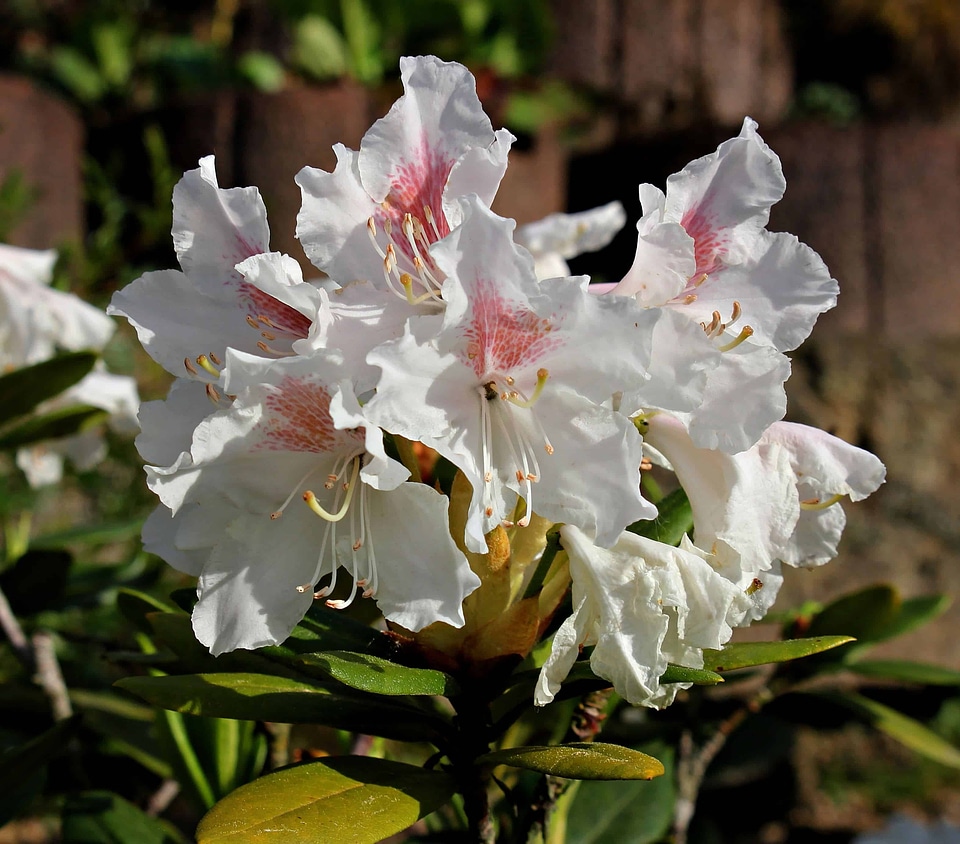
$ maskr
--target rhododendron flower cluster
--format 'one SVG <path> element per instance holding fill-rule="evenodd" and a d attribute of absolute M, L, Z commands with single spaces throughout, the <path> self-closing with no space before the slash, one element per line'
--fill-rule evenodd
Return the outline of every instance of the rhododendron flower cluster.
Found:
<path fill-rule="evenodd" d="M 333 173 L 305 167 L 297 178 L 304 197 L 296 234 L 324 280 L 310 281 L 292 258 L 270 251 L 266 211 L 256 188 L 220 188 L 211 156 L 184 177 L 174 192 L 174 241 L 182 270 L 149 273 L 115 296 L 110 312 L 129 318 L 148 352 L 177 378 L 166 400 L 142 407 L 139 447 L 160 504 L 143 531 L 146 547 L 199 579 L 193 630 L 213 654 L 282 642 L 316 599 L 338 608 L 369 597 L 396 631 L 456 660 L 468 652 L 455 631 L 476 631 L 491 559 L 513 567 L 507 596 L 498 606 L 506 619 L 534 582 L 544 583 L 535 633 L 556 632 L 536 690 L 536 703 L 550 703 L 575 660 L 583 658 L 633 704 L 667 705 L 680 685 L 659 683 L 669 662 L 700 668 L 703 648 L 721 648 L 736 628 L 762 616 L 776 597 L 782 566 L 817 566 L 834 557 L 844 521 L 840 498 L 865 498 L 884 481 L 878 459 L 817 429 L 782 422 L 790 352 L 808 335 L 818 315 L 836 303 L 837 286 L 818 255 L 791 235 L 766 231 L 769 210 L 785 190 L 780 163 L 747 118 L 739 135 L 669 179 L 665 193 L 644 184 L 635 259 L 618 284 L 601 287 L 569 274 L 565 259 L 603 245 L 625 222 L 618 203 L 578 215 L 556 215 L 521 229 L 491 210 L 514 138 L 489 124 L 466 68 L 431 57 L 402 59 L 403 96 L 352 151 L 338 144 Z M 641 492 L 641 475 L 655 464 L 672 473 L 689 498 L 694 527 L 675 547 L 640 534 L 659 511 Z M 562 549 L 539 582 L 532 577 L 554 525 Z M 445 468 L 458 476 L 452 488 L 440 480 Z"/>

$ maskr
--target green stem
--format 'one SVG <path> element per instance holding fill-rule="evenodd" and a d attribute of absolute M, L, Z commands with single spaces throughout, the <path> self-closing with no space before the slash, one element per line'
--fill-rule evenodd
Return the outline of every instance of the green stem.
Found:
<path fill-rule="evenodd" d="M 532 577 L 524 592 L 523 599 L 538 595 L 543 587 L 544 582 L 557 554 L 561 549 L 560 529 L 563 525 L 555 525 L 546 533 L 546 545 Z"/>

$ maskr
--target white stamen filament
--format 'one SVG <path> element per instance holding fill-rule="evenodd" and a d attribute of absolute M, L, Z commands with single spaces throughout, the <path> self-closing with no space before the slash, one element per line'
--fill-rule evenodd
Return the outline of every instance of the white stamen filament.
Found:
<path fill-rule="evenodd" d="M 293 499 L 305 481 L 321 468 L 318 464 L 308 470 L 296 483 L 290 493 L 280 507 L 273 511 L 270 515 L 271 520 L 276 520 L 282 517 L 283 512 Z"/>

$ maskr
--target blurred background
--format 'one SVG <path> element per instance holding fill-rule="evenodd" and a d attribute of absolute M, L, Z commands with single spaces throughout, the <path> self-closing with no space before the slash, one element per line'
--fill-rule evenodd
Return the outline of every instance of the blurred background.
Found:
<path fill-rule="evenodd" d="M 825 600 L 877 582 L 893 583 L 903 597 L 960 592 L 960 245 L 960 4 L 953 0 L 334 0 L 223 0 L 219 2 L 128 0 L 5 0 L 0 7 L 0 242 L 61 251 L 55 283 L 99 304 L 143 271 L 177 266 L 169 235 L 172 185 L 204 155 L 215 152 L 221 186 L 258 184 L 269 209 L 273 246 L 308 264 L 293 233 L 301 195 L 292 177 L 304 165 L 333 169 L 332 143 L 354 146 L 399 93 L 398 56 L 427 52 L 468 65 L 495 127 L 506 126 L 520 137 L 494 210 L 525 223 L 560 210 L 577 211 L 617 199 L 638 219 L 637 184 L 655 184 L 737 132 L 745 114 L 758 119 L 763 137 L 783 159 L 787 196 L 773 211 L 771 229 L 791 231 L 822 254 L 841 286 L 841 299 L 793 358 L 789 419 L 816 425 L 878 454 L 888 466 L 888 482 L 874 498 L 847 508 L 849 523 L 838 561 L 819 571 L 790 571 L 777 610 Z M 764 763 L 778 796 L 758 798 L 756 761 L 706 783 L 720 806 L 741 805 L 740 841 L 847 841 L 896 809 L 960 822 L 960 776 L 953 770 L 921 759 L 861 727 L 799 730 Z M 61 587 L 20 587 L 39 604 L 19 611 L 41 613 L 70 649 L 106 648 L 117 627 L 109 584 L 156 584 L 161 566 L 133 552 L 137 522 L 151 507 L 131 443 L 119 441 L 101 470 L 68 479 L 66 486 L 29 498 L 38 523 L 48 535 L 82 524 L 110 524 L 115 533 L 83 549 L 87 581 L 65 573 Z M 881 653 L 960 669 L 960 604 L 924 628 L 882 646 Z M 955 743 L 960 739 L 959 688 L 947 686 L 912 695 L 909 710 Z M 131 333 L 123 331 L 106 354 L 114 370 L 137 375 L 145 399 L 163 396 L 168 378 L 143 355 Z M 631 263 L 636 237 L 630 223 L 608 249 L 572 263 L 598 280 L 617 280 Z M 0 508 L 8 526 L 29 493 L 10 476 L 2 482 Z M 50 840 L 47 827 L 11 824 L 0 831 L 0 841 Z M 66 658 L 71 681 L 111 671 Z M 0 727 L 18 710 L 8 695 L 0 700 Z"/>

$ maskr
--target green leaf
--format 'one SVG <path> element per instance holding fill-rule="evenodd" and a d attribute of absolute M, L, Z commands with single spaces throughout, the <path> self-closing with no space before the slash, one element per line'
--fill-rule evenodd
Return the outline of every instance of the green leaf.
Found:
<path fill-rule="evenodd" d="M 177 615 L 173 606 L 151 595 L 131 588 L 123 587 L 118 590 L 117 597 L 117 608 L 126 619 L 135 625 L 143 632 L 152 632 L 156 629 L 148 617 L 152 613 Z"/>
<path fill-rule="evenodd" d="M 713 671 L 705 669 L 698 669 L 670 664 L 660 679 L 660 683 L 691 683 L 697 685 L 714 685 L 724 682 L 724 678 L 719 674 Z"/>
<path fill-rule="evenodd" d="M 437 695 L 450 696 L 458 693 L 459 689 L 453 678 L 437 670 L 407 667 L 378 657 L 346 651 L 326 651 L 318 654 L 305 655 L 300 658 L 302 663 L 319 669 L 327 675 L 352 688 L 380 695 Z"/>
<path fill-rule="evenodd" d="M 882 641 L 902 635 L 920 627 L 942 614 L 952 603 L 951 597 L 947 595 L 933 595 L 929 596 L 921 596 L 901 601 L 899 612 L 890 624 L 876 637 L 874 641 Z"/>
<path fill-rule="evenodd" d="M 678 546 L 684 534 L 693 530 L 693 521 L 692 510 L 686 494 L 683 489 L 677 489 L 657 503 L 658 515 L 656 519 L 638 521 L 627 527 L 628 532 L 673 546 Z"/>
<path fill-rule="evenodd" d="M 149 816 L 118 795 L 105 791 L 92 791 L 68 797 L 62 811 L 62 839 L 75 844 L 127 844 L 132 841 L 141 844 L 185 844 L 185 839 L 170 825 Z"/>
<path fill-rule="evenodd" d="M 405 829 L 449 800 L 454 790 L 453 780 L 442 772 L 426 770 L 405 764 L 370 757 L 340 757 L 304 764 L 269 774 L 233 792 L 214 807 L 200 822 L 196 834 L 198 844 L 326 844 L 330 842 L 348 842 L 352 844 L 373 844 Z"/>
<path fill-rule="evenodd" d="M 673 749 L 661 744 L 642 747 L 646 751 L 662 759 L 666 774 L 651 781 L 581 782 L 571 804 L 567 817 L 565 844 L 653 844 L 662 840 L 671 827 L 676 791 L 673 769 Z"/>
<path fill-rule="evenodd" d="M 45 534 L 30 540 L 30 550 L 58 550 L 68 545 L 83 543 L 93 545 L 101 545 L 126 540 L 140 535 L 143 523 L 142 518 L 129 521 L 78 527 L 54 533 Z"/>
<path fill-rule="evenodd" d="M 478 764 L 505 765 L 566 778 L 596 780 L 648 780 L 663 774 L 665 769 L 659 760 L 642 752 L 618 745 L 593 742 L 545 746 L 530 746 L 498 750 L 482 755 L 476 760 Z"/>
<path fill-rule="evenodd" d="M 44 415 L 27 419 L 5 429 L 0 436 L 0 449 L 14 449 L 45 441 L 67 437 L 79 433 L 108 418 L 108 413 L 100 408 L 80 405 L 58 409 Z"/>
<path fill-rule="evenodd" d="M 169 672 L 183 674 L 218 673 L 228 672 L 280 675 L 293 679 L 306 680 L 305 675 L 271 659 L 264 653 L 265 649 L 254 651 L 240 649 L 215 657 L 196 639 L 190 617 L 182 613 L 158 612 L 148 612 L 145 617 L 156 637 L 176 655 L 178 662 L 164 666 Z"/>
<path fill-rule="evenodd" d="M 75 352 L 56 357 L 0 376 L 0 424 L 5 424 L 16 417 L 30 412 L 42 402 L 54 397 L 81 380 L 92 370 L 98 356 L 91 352 Z"/>
<path fill-rule="evenodd" d="M 736 643 L 728 645 L 721 650 L 704 649 L 704 668 L 708 671 L 721 672 L 771 663 L 780 663 L 823 652 L 853 641 L 850 636 L 820 636 L 812 638 L 795 639 L 780 641 Z"/>
<path fill-rule="evenodd" d="M 19 746 L 5 752 L 0 758 L 0 827 L 25 809 L 32 798 L 42 787 L 44 779 L 44 770 L 47 763 L 62 751 L 66 744 L 76 732 L 79 725 L 79 718 L 75 717 L 60 721 L 40 735 Z"/>
<path fill-rule="evenodd" d="M 446 725 L 439 717 L 405 704 L 282 677 L 239 673 L 216 673 L 151 677 L 131 677 L 120 680 L 115 685 L 128 691 L 159 707 L 186 714 L 245 720 L 275 721 L 285 723 L 317 723 L 345 730 L 407 741 L 436 741 Z"/>
<path fill-rule="evenodd" d="M 937 734 L 919 722 L 885 705 L 864 696 L 853 693 L 825 693 L 811 693 L 811 694 L 837 703 L 851 710 L 872 727 L 898 741 L 905 746 L 926 757 L 947 766 L 960 769 L 960 750 Z"/>
<path fill-rule="evenodd" d="M 939 666 L 905 660 L 858 660 L 849 662 L 845 667 L 850 671 L 868 677 L 893 680 L 898 682 L 945 686 L 960 685 L 960 671 Z"/>
<path fill-rule="evenodd" d="M 877 585 L 840 598 L 828 605 L 812 619 L 804 634 L 808 636 L 845 635 L 853 637 L 860 643 L 876 641 L 891 624 L 900 612 L 900 599 L 896 590 L 888 585 Z"/>

